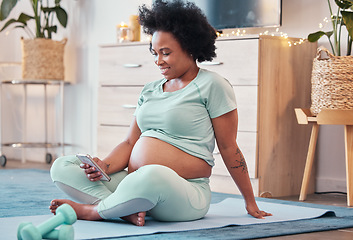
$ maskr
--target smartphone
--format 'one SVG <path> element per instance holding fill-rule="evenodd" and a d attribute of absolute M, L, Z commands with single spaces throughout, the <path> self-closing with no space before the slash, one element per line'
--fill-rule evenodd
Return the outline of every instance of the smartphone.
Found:
<path fill-rule="evenodd" d="M 76 154 L 76 157 L 78 157 L 82 163 L 87 164 L 96 168 L 97 170 L 97 171 L 101 172 L 102 176 L 103 176 L 100 180 L 106 181 L 110 181 L 111 179 L 103 170 L 92 158 L 89 154 Z"/>

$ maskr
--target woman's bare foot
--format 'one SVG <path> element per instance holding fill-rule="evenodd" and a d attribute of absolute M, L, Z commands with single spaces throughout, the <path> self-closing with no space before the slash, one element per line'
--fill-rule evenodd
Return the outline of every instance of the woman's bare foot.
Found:
<path fill-rule="evenodd" d="M 137 213 L 122 217 L 120 218 L 126 221 L 130 222 L 137 226 L 144 226 L 145 222 L 145 220 L 146 212 L 139 212 Z"/>
<path fill-rule="evenodd" d="M 56 209 L 63 204 L 68 204 L 73 208 L 76 213 L 78 219 L 83 220 L 102 220 L 96 209 L 97 205 L 93 205 L 83 204 L 77 203 L 70 200 L 64 199 L 56 199 L 51 201 L 51 204 L 49 208 L 52 213 L 56 214 Z"/>
<path fill-rule="evenodd" d="M 74 202 L 70 200 L 64 199 L 56 199 L 51 201 L 51 205 L 49 207 L 50 211 L 54 214 L 56 214 L 56 212 L 57 208 L 63 204 L 68 204 L 73 208 L 76 213 L 78 219 L 81 220 L 92 220 L 90 221 L 99 220 L 103 220 L 100 216 L 97 211 L 97 205 L 82 204 Z M 144 226 L 145 222 L 145 220 L 146 212 L 140 212 L 138 213 L 132 214 L 121 218 L 126 221 L 130 222 L 135 225 L 138 226 Z"/>

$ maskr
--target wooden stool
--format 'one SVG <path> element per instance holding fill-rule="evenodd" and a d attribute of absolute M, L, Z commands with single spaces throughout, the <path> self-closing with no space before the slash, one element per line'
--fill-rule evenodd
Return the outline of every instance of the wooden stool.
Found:
<path fill-rule="evenodd" d="M 299 200 L 302 201 L 305 201 L 308 189 L 309 181 L 312 169 L 319 128 L 319 125 L 344 125 L 345 139 L 345 147 L 346 169 L 347 197 L 347 205 L 351 207 L 353 204 L 353 110 L 341 110 L 327 109 L 323 110 L 316 116 L 312 116 L 312 115 L 309 109 L 304 109 L 296 108 L 295 111 L 297 119 L 299 124 L 306 124 L 313 123 L 312 129 L 307 156 L 303 179 L 301 189 Z"/>

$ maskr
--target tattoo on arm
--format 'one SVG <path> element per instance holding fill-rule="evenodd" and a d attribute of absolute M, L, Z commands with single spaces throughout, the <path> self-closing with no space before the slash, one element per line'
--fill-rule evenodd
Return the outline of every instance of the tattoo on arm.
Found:
<path fill-rule="evenodd" d="M 242 172 L 247 173 L 248 171 L 245 159 L 239 148 L 237 148 L 236 155 L 237 155 L 237 159 L 235 160 L 236 164 L 237 165 L 230 167 L 233 168 L 241 168 L 242 170 Z"/>

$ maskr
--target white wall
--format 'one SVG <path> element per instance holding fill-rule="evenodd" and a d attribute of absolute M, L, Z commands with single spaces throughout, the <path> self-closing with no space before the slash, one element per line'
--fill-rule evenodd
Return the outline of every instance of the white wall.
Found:
<path fill-rule="evenodd" d="M 72 84 L 65 86 L 65 142 L 74 146 L 65 148 L 65 154 L 74 154 L 78 152 L 87 152 L 92 154 L 96 153 L 96 111 L 98 76 L 98 50 L 100 44 L 111 44 L 116 42 L 115 26 L 122 21 L 128 22 L 130 15 L 137 14 L 138 6 L 142 4 L 151 4 L 150 0 L 106 0 L 102 1 L 88 0 L 79 0 L 75 1 L 63 0 L 62 4 L 69 14 L 69 23 L 67 29 L 61 29 L 55 37 L 57 41 L 67 36 L 68 40 L 65 56 L 65 79 Z M 22 86 L 9 87 L 5 86 L 3 94 L 4 98 L 2 133 L 2 142 L 22 141 L 22 136 L 21 132 L 23 128 Z M 28 109 L 27 120 L 30 124 L 27 128 L 27 140 L 31 142 L 36 141 L 44 141 L 44 135 L 43 131 L 44 117 L 43 88 L 37 87 L 28 87 Z M 20 36 L 28 37 L 20 29 L 0 34 L 0 62 L 9 61 L 21 61 L 21 55 Z M 45 149 L 26 149 L 25 154 L 27 159 L 35 161 L 44 161 Z M 20 77 L 20 68 L 0 68 L 0 80 L 9 79 L 15 75 Z M 20 159 L 22 155 L 22 149 L 2 148 L 3 152 L 7 157 Z M 11 16 L 17 18 L 19 12 L 30 12 L 30 5 L 24 1 L 20 1 Z M 60 140 L 59 133 L 54 129 L 59 125 L 51 125 L 49 131 L 53 142 Z M 49 103 L 49 120 L 55 120 L 55 102 Z M 54 153 L 60 155 L 60 149 L 54 149 Z M 51 97 L 55 100 L 55 93 L 54 89 Z"/>
<path fill-rule="evenodd" d="M 63 4 L 69 13 L 69 27 L 64 30 L 60 29 L 61 34 L 56 38 L 68 37 L 66 52 L 66 79 L 73 83 L 65 87 L 65 142 L 74 144 L 76 146 L 66 148 L 66 154 L 81 152 L 96 153 L 96 110 L 97 94 L 96 89 L 98 82 L 98 45 L 116 43 L 115 26 L 122 21 L 128 22 L 129 15 L 137 13 L 138 6 L 144 3 L 151 4 L 152 0 L 80 0 L 74 1 L 64 0 Z M 343 131 L 341 126 L 321 126 L 320 130 L 318 148 L 318 172 L 317 191 L 324 191 L 336 190 L 345 191 L 345 171 L 344 160 Z M 318 30 L 318 25 L 325 17 L 329 17 L 329 12 L 326 1 L 320 0 L 283 0 L 283 23 L 280 30 L 293 37 L 305 37 L 310 33 Z M 0 33 L 0 61 L 20 61 L 21 53 L 19 41 L 20 31 L 16 30 L 7 35 Z M 4 116 L 11 115 L 15 118 L 4 122 L 3 126 L 7 131 L 2 138 L 18 136 L 20 128 L 14 124 L 21 125 L 21 123 L 17 123 L 21 117 L 20 109 L 21 97 L 20 90 L 15 90 L 15 97 L 11 97 L 12 102 L 11 109 L 6 109 Z M 27 134 L 37 136 L 40 131 L 41 121 L 37 119 L 43 106 L 39 103 L 40 89 L 30 91 L 38 98 L 31 103 L 31 107 L 37 114 L 28 120 L 31 124 L 36 123 L 37 131 L 32 127 Z M 29 159 L 43 161 L 43 152 L 38 151 L 27 151 Z M 18 152 L 8 149 L 3 151 L 10 157 L 19 157 Z M 327 40 L 323 39 L 319 43 L 329 48 Z M 21 1 L 22 9 L 27 9 L 26 4 Z M 54 132 L 54 125 L 50 131 Z M 0 79 L 4 77 L 0 73 Z M 54 89 L 52 95 L 56 95 Z"/>
<path fill-rule="evenodd" d="M 137 14 L 138 6 L 144 3 L 150 4 L 149 0 L 133 0 L 129 1 L 119 0 L 106 0 L 102 1 L 90 0 L 79 0 L 74 4 L 69 1 L 71 5 L 69 9 L 72 9 L 72 16 L 75 16 L 70 27 L 70 32 L 69 36 L 72 46 L 68 48 L 68 51 L 72 50 L 73 57 L 77 60 L 68 76 L 69 80 L 76 83 L 67 88 L 66 107 L 70 116 L 66 116 L 66 135 L 69 142 L 75 143 L 80 145 L 79 151 L 95 154 L 96 150 L 96 108 L 97 98 L 99 49 L 99 45 L 116 43 L 116 25 L 122 21 L 128 22 L 130 15 Z M 74 147 L 73 153 L 79 152 Z"/>

